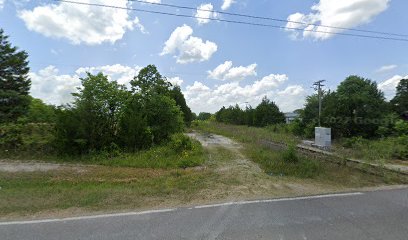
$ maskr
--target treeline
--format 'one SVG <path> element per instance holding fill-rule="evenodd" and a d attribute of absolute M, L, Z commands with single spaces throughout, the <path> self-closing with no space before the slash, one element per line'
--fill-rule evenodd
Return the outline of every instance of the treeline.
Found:
<path fill-rule="evenodd" d="M 335 138 L 344 138 L 357 137 L 370 138 L 394 136 L 400 137 L 408 147 L 408 79 L 404 79 L 400 81 L 396 89 L 396 95 L 390 102 L 386 101 L 383 91 L 379 90 L 376 83 L 370 80 L 357 76 L 349 76 L 339 85 L 335 91 L 331 91 L 323 92 L 322 101 L 321 126 L 332 128 L 332 133 Z M 219 111 L 214 114 L 216 121 L 229 124 L 244 125 L 262 127 L 269 125 L 277 125 L 285 122 L 285 117 L 276 104 L 265 97 L 262 101 L 256 108 L 248 107 L 242 109 L 237 105 L 226 108 L 222 107 Z M 319 120 L 319 102 L 317 94 L 306 97 L 306 102 L 304 108 L 295 111 L 298 115 L 297 119 L 289 124 L 280 126 L 286 130 L 296 135 L 308 138 L 314 137 L 314 128 L 318 126 Z M 208 119 L 211 117 L 203 114 Z"/>
<path fill-rule="evenodd" d="M 269 125 L 284 123 L 285 122 L 285 118 L 284 114 L 280 111 L 278 106 L 274 102 L 269 100 L 268 98 L 264 97 L 261 102 L 256 108 L 248 107 L 245 109 L 241 109 L 238 105 L 227 107 L 229 108 L 222 107 L 219 111 L 215 113 L 215 119 L 219 122 L 230 124 L 243 125 L 262 127 Z"/>
<path fill-rule="evenodd" d="M 113 148 L 119 148 L 134 151 L 150 147 L 155 144 L 159 144 L 167 140 L 173 134 L 183 131 L 185 125 L 190 125 L 192 118 L 192 114 L 179 87 L 174 87 L 159 73 L 154 65 L 150 65 L 140 71 L 138 75 L 130 82 L 131 88 L 130 90 L 114 81 L 109 81 L 107 77 L 102 74 L 94 75 L 88 74 L 86 78 L 82 79 L 82 87 L 79 92 L 74 94 L 75 100 L 71 106 L 58 109 L 56 124 L 56 147 L 63 152 L 83 154 L 87 152 Z"/>
<path fill-rule="evenodd" d="M 81 79 L 82 86 L 73 94 L 74 100 L 71 104 L 57 107 L 44 104 L 41 100 L 32 98 L 29 94 L 31 82 L 28 76 L 28 54 L 12 46 L 0 28 L 0 56 L 2 60 L 0 64 L 0 148 L 3 153 L 7 151 L 29 151 L 56 152 L 64 154 L 84 154 L 102 151 L 134 151 L 150 147 L 168 140 L 172 135 L 183 131 L 184 127 L 189 125 L 193 119 L 193 114 L 187 105 L 183 94 L 178 86 L 173 86 L 158 71 L 154 65 L 150 65 L 141 70 L 130 82 L 130 89 L 114 81 L 108 80 L 108 76 L 101 74 L 93 75 L 88 73 L 86 77 Z"/>
<path fill-rule="evenodd" d="M 331 91 L 324 92 L 322 99 L 322 107 L 321 122 L 322 126 L 332 128 L 332 132 L 335 137 L 358 137 L 369 138 L 393 136 L 398 136 L 408 134 L 407 112 L 408 110 L 408 80 L 404 79 L 399 82 L 396 91 L 396 96 L 389 102 L 386 100 L 382 91 L 378 89 L 376 82 L 357 76 L 349 76 L 337 87 L 336 91 Z M 305 107 L 299 110 L 300 118 L 296 123 L 300 125 L 298 134 L 309 136 L 313 134 L 314 127 L 318 125 L 318 107 L 319 103 L 317 94 L 307 97 Z"/>

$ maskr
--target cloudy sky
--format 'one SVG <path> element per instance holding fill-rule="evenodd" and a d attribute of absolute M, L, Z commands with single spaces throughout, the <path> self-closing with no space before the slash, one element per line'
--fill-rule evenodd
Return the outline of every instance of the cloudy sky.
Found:
<path fill-rule="evenodd" d="M 78 2 L 110 5 L 121 8 L 110 8 L 64 3 L 48 0 L 0 0 L 0 24 L 13 43 L 29 53 L 33 96 L 56 105 L 67 103 L 72 99 L 70 94 L 80 83 L 79 78 L 88 71 L 94 73 L 101 71 L 123 84 L 127 84 L 141 67 L 151 64 L 157 65 L 161 73 L 173 83 L 180 85 L 193 111 L 217 111 L 220 107 L 237 103 L 242 106 L 258 104 L 263 96 L 267 96 L 278 104 L 284 112 L 302 107 L 305 97 L 313 92 L 311 85 L 315 80 L 327 79 L 327 89 L 333 89 L 348 75 L 357 74 L 376 81 L 389 98 L 393 96 L 395 87 L 400 79 L 408 75 L 408 42 L 361 38 L 332 34 L 327 32 L 367 34 L 347 31 L 339 28 L 352 28 L 395 33 L 408 35 L 406 27 L 408 2 L 404 0 L 261 0 L 257 1 L 243 0 L 193 0 L 187 1 L 165 0 L 149 0 L 150 2 L 188 6 L 196 9 L 178 9 L 122 0 L 71 0 Z M 247 21 L 304 29 L 300 31 L 279 29 L 208 20 L 207 18 L 234 21 Z M 236 17 L 207 11 L 222 11 L 268 17 L 293 21 L 289 23 Z M 122 8 L 142 9 L 194 16 L 199 18 L 184 18 L 126 10 Z M 341 27 L 327 28 L 318 25 Z"/>

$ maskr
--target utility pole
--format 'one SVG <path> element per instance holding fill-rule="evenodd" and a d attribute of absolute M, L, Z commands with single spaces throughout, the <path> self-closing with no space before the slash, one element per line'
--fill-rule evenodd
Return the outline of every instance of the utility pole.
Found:
<path fill-rule="evenodd" d="M 321 127 L 321 118 L 322 102 L 322 87 L 326 85 L 323 85 L 321 84 L 327 80 L 321 80 L 316 82 L 313 85 L 315 90 L 318 91 L 319 108 L 319 112 L 318 121 L 319 127 Z"/>

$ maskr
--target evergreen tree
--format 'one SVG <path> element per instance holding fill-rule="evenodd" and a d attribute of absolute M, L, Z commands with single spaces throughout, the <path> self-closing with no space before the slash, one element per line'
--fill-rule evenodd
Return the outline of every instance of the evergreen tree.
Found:
<path fill-rule="evenodd" d="M 28 76 L 29 70 L 27 58 L 28 54 L 24 51 L 18 51 L 17 47 L 12 46 L 4 32 L 1 28 L 0 31 L 0 122 L 12 122 L 17 120 L 21 116 L 27 113 L 29 107 L 30 99 L 28 96 L 31 84 L 31 82 Z"/>

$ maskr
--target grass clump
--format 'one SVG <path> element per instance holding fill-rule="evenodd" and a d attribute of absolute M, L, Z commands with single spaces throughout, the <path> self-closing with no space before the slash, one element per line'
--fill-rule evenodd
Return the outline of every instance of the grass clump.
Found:
<path fill-rule="evenodd" d="M 288 176 L 304 178 L 314 178 L 318 176 L 322 173 L 323 167 L 319 161 L 302 156 L 298 156 L 293 146 L 283 151 L 273 151 L 267 148 L 261 148 L 253 146 L 246 148 L 246 154 L 253 160 L 260 165 L 263 170 L 267 173 L 272 176 Z"/>
<path fill-rule="evenodd" d="M 334 146 L 334 150 L 346 157 L 348 157 L 378 163 L 386 161 L 397 160 L 408 161 L 408 137 L 403 135 L 399 137 L 392 137 L 376 139 L 367 140 L 360 137 L 349 138 L 340 140 L 335 142 Z"/>
<path fill-rule="evenodd" d="M 290 163 L 297 163 L 299 162 L 299 158 L 296 152 L 295 146 L 292 144 L 290 144 L 287 149 L 282 152 L 282 156 L 284 161 Z"/>
<path fill-rule="evenodd" d="M 163 145 L 153 147 L 148 150 L 132 153 L 122 153 L 119 155 L 112 158 L 108 158 L 104 155 L 99 155 L 93 156 L 90 162 L 94 164 L 98 164 L 110 166 L 143 168 L 160 168 L 164 169 L 179 168 L 186 168 L 198 166 L 203 164 L 205 160 L 204 151 L 200 143 L 182 134 L 178 134 L 173 136 L 169 142 Z"/>

